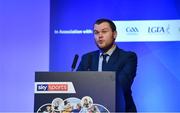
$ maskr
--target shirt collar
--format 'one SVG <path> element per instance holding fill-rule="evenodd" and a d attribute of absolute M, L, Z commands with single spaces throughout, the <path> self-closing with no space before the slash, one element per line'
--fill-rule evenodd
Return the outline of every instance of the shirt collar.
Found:
<path fill-rule="evenodd" d="M 108 51 L 104 53 L 100 52 L 100 56 L 102 56 L 102 54 L 108 54 L 110 57 L 114 51 L 115 51 L 116 47 L 115 43 Z"/>

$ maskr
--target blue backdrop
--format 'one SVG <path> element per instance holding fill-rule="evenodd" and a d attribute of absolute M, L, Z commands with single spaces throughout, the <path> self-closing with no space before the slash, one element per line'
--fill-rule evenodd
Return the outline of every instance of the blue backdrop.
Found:
<path fill-rule="evenodd" d="M 154 20 L 176 20 L 180 19 L 180 0 L 142 0 L 138 1 L 122 0 L 91 0 L 87 1 L 81 0 L 52 0 L 50 4 L 50 60 L 49 71 L 70 71 L 74 55 L 77 54 L 81 55 L 87 52 L 92 51 L 97 49 L 94 43 L 93 33 L 81 33 L 81 31 L 87 30 L 92 30 L 94 21 L 99 18 L 107 18 L 111 19 L 115 21 Z M 180 61 L 178 60 L 180 57 L 180 41 L 163 41 L 159 42 L 153 41 L 149 41 L 147 42 L 117 42 L 117 44 L 120 48 L 136 52 L 138 56 L 138 62 L 137 75 L 134 82 L 132 89 L 133 89 L 133 95 L 138 111 L 180 111 L 180 96 L 180 71 L 178 67 L 180 67 Z"/>
<path fill-rule="evenodd" d="M 22 113 L 33 112 L 34 102 L 34 91 L 35 71 L 49 71 L 49 22 L 50 0 L 25 0 L 27 1 L 21 0 L 0 0 L 0 113 L 10 112 L 20 112 Z"/>

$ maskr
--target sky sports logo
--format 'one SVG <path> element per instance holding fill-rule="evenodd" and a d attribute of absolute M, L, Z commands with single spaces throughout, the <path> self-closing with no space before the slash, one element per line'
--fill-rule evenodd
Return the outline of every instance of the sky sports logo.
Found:
<path fill-rule="evenodd" d="M 68 91 L 68 84 L 38 84 L 37 87 L 37 91 Z"/>
<path fill-rule="evenodd" d="M 73 85 L 72 82 L 35 82 L 35 93 L 76 93 Z"/>

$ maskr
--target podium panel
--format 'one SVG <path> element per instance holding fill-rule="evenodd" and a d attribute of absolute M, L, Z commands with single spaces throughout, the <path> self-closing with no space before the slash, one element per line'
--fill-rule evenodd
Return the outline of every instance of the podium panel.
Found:
<path fill-rule="evenodd" d="M 101 112 L 114 112 L 116 107 L 116 97 L 116 87 L 115 83 L 116 83 L 115 73 L 113 72 L 96 72 L 90 71 L 86 72 L 85 71 L 81 72 L 36 72 L 35 75 L 35 83 L 34 112 L 40 113 L 45 112 L 51 111 L 63 113 L 64 112 L 94 112 L 92 111 Z"/>

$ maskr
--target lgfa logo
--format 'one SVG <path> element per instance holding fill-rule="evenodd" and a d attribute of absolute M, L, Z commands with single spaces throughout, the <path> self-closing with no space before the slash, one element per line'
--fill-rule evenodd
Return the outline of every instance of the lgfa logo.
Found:
<path fill-rule="evenodd" d="M 148 33 L 162 33 L 160 34 L 165 33 L 169 33 L 169 28 L 170 30 L 169 24 L 168 27 L 157 26 L 149 27 L 148 28 Z"/>

